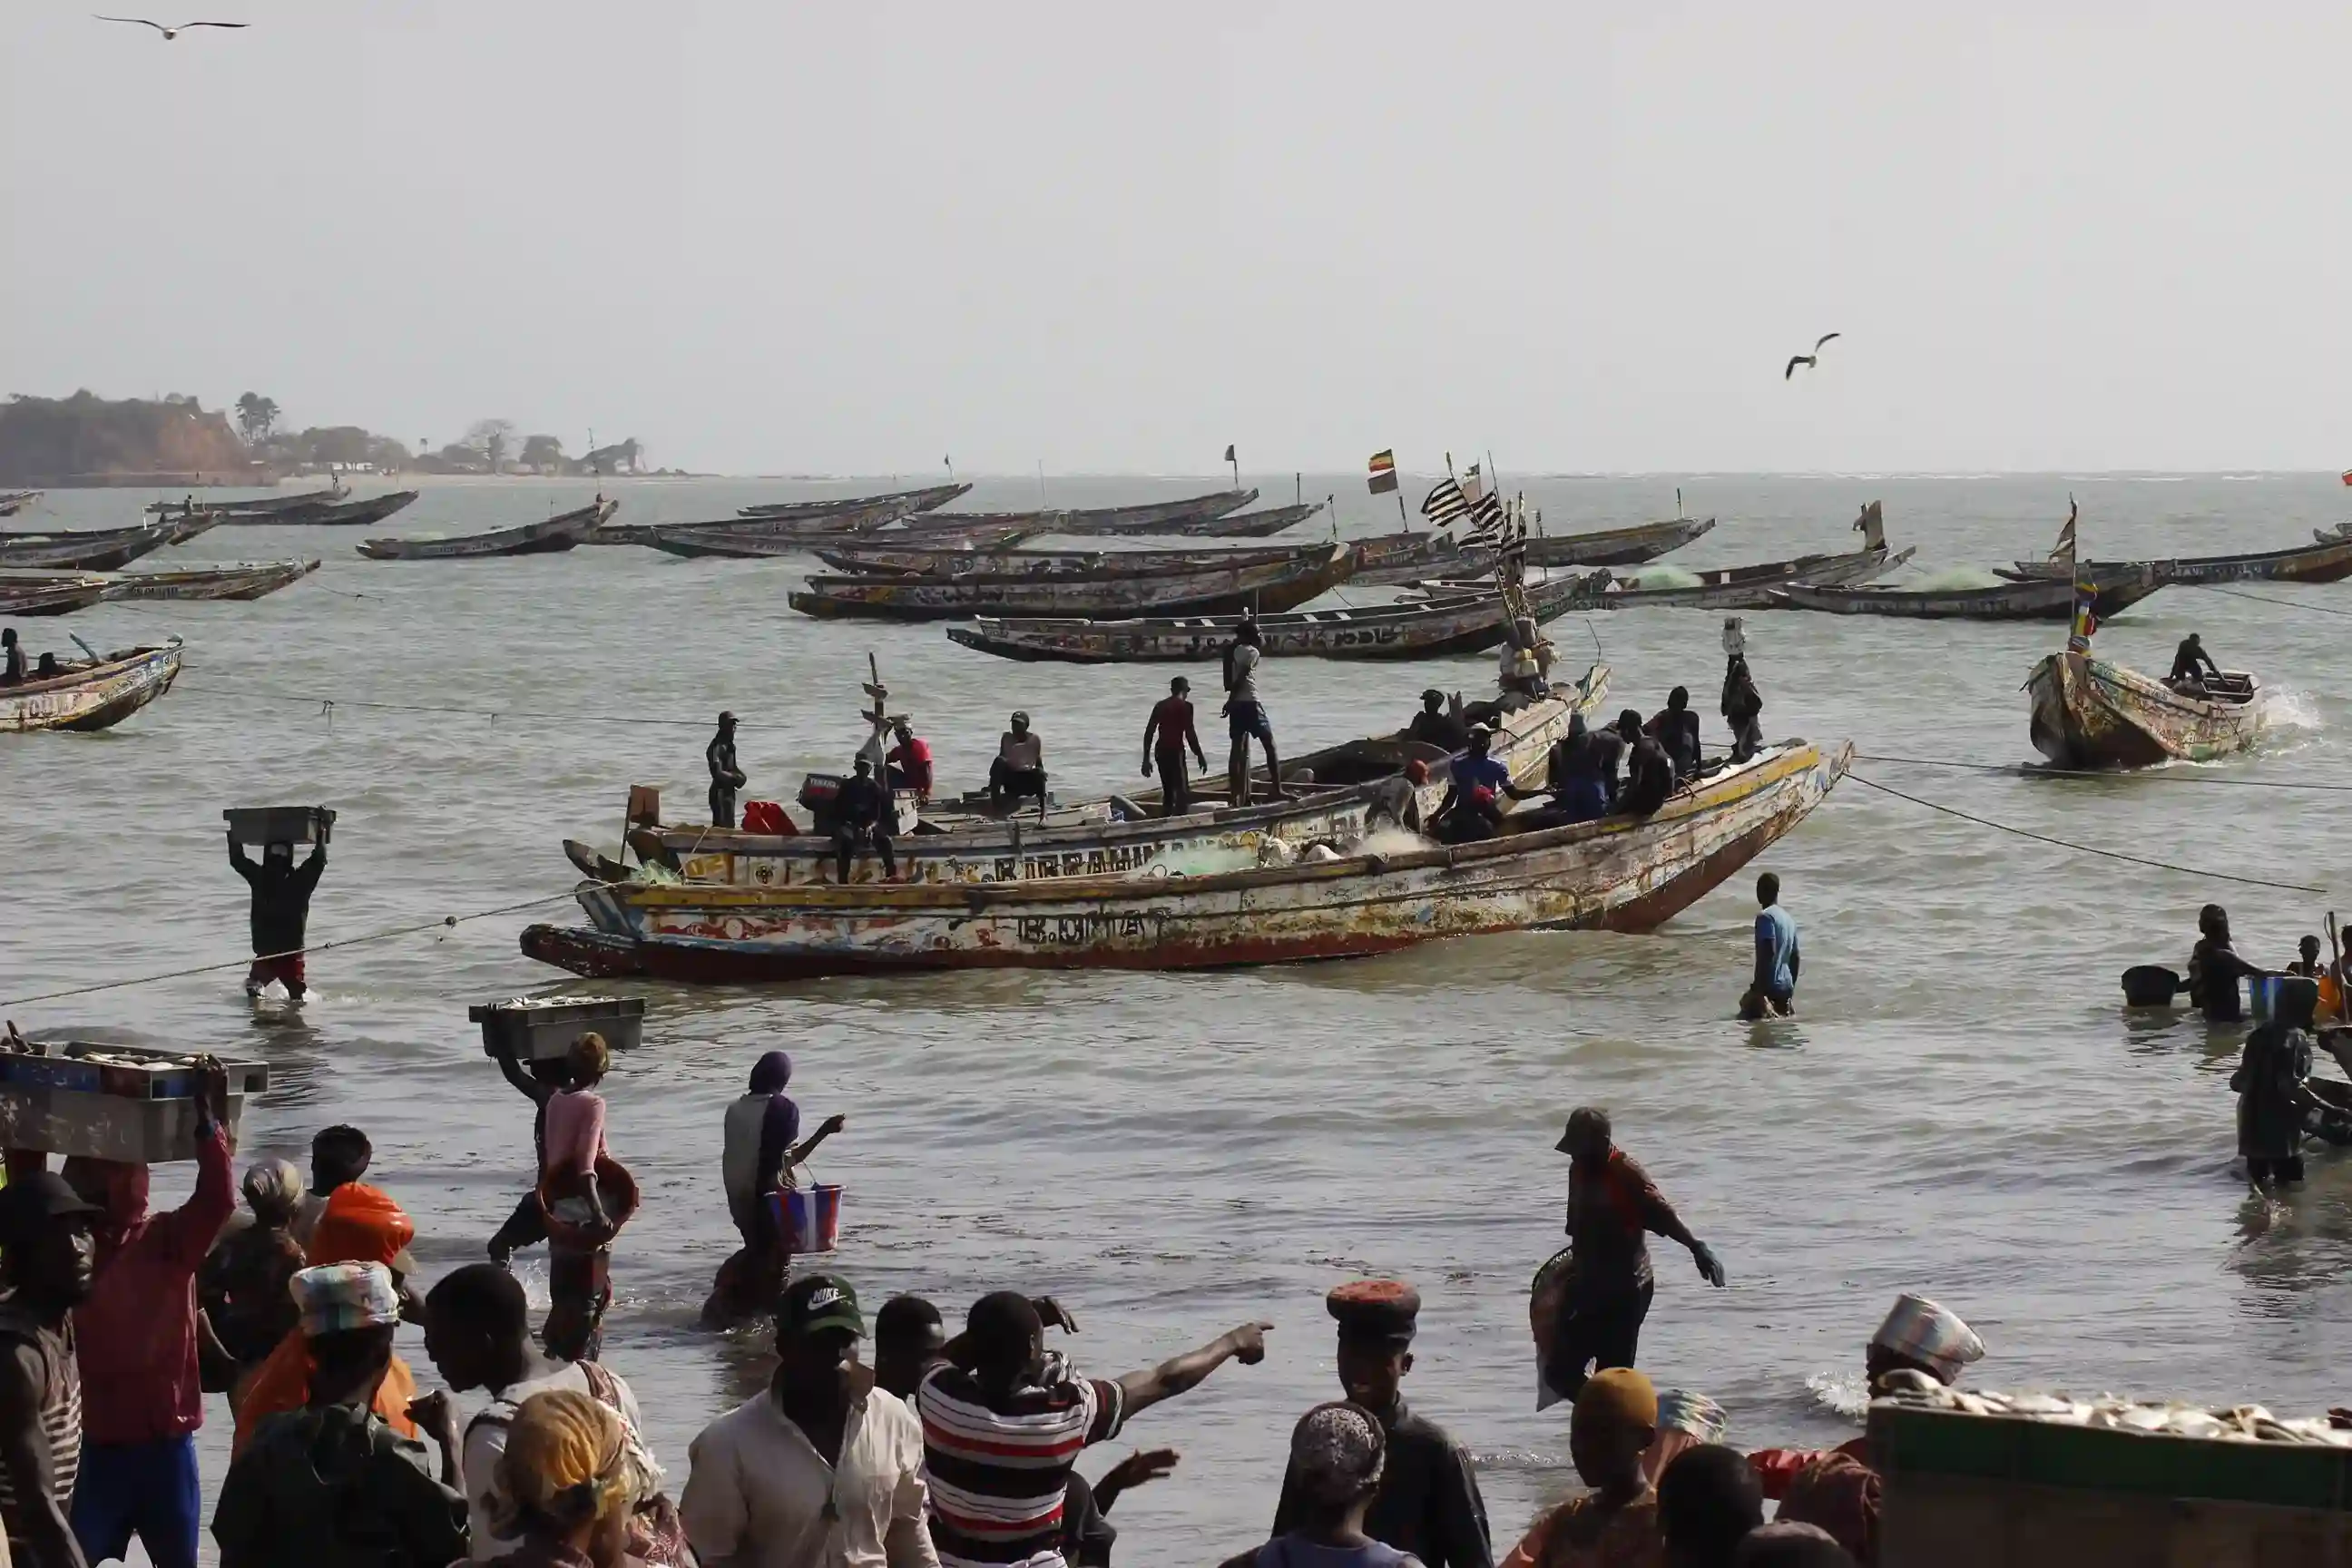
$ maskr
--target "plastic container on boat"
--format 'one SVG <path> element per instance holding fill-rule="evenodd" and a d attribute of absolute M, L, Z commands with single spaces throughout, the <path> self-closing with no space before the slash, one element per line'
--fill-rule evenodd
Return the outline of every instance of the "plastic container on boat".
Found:
<path fill-rule="evenodd" d="M 328 844 L 337 814 L 333 808 L 323 806 L 274 806 L 268 807 L 232 808 L 223 811 L 230 832 L 240 844 L 263 845 L 280 842 L 299 845 Z"/>
<path fill-rule="evenodd" d="M 614 1052 L 635 1048 L 642 1040 L 645 1003 L 641 997 L 553 996 L 516 998 L 472 1006 L 468 1012 L 468 1019 L 481 1025 L 486 1055 L 498 1055 L 503 1047 L 520 1060 L 557 1059 L 565 1056 L 573 1041 L 583 1032 L 597 1032 Z"/>
<path fill-rule="evenodd" d="M 0 1049 L 0 1148 L 150 1164 L 190 1161 L 195 1157 L 200 1077 L 189 1055 L 83 1042 L 46 1042 L 41 1054 Z M 268 1089 L 268 1068 L 255 1062 L 223 1061 L 228 1076 L 227 1120 L 234 1135 L 247 1098 Z"/>

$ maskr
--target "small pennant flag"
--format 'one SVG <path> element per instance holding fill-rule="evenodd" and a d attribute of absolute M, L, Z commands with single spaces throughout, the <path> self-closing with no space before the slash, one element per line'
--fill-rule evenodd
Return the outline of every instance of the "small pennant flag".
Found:
<path fill-rule="evenodd" d="M 1223 459 L 1229 463 L 1236 461 L 1235 444 L 1229 444 L 1224 452 Z"/>
<path fill-rule="evenodd" d="M 1451 477 L 1441 481 L 1428 492 L 1420 507 L 1422 514 L 1438 526 L 1448 527 L 1470 511 L 1470 504 L 1458 483 Z"/>
<path fill-rule="evenodd" d="M 1475 503 L 1488 494 L 1480 464 L 1474 464 L 1469 467 L 1461 483 L 1461 488 L 1465 498 Z"/>
<path fill-rule="evenodd" d="M 2069 516 L 2060 531 L 2050 557 L 2052 561 L 2071 564 L 2076 560 L 2077 543 L 2077 509 L 2074 498 L 2070 497 Z"/>
<path fill-rule="evenodd" d="M 1392 449 L 1384 449 L 1370 458 L 1368 485 L 1370 493 L 1376 494 L 1394 492 L 1399 486 Z"/>

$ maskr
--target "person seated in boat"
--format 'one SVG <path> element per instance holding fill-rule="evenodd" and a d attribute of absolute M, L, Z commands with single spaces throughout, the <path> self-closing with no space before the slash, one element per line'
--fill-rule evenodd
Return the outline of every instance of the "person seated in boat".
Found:
<path fill-rule="evenodd" d="M 2190 1004 L 2200 1010 L 2209 1023 L 2234 1023 L 2242 1021 L 2239 984 L 2242 979 L 2263 977 L 2268 973 L 2244 960 L 2233 951 L 2227 912 L 2221 905 L 2209 903 L 2201 908 L 2199 918 L 2200 938 L 2188 963 Z"/>
<path fill-rule="evenodd" d="M 2326 971 L 2319 960 L 2321 945 L 2320 940 L 2316 935 L 2307 934 L 2299 941 L 2299 959 L 2286 965 L 2283 973 L 2288 975 L 2318 981 Z"/>
<path fill-rule="evenodd" d="M 1453 844 L 1474 842 L 1496 837 L 1501 828 L 1503 794 L 1511 783 L 1509 769 L 1491 755 L 1491 731 L 1481 729 L 1472 731 L 1465 753 L 1451 761 L 1449 789 L 1433 819 L 1439 841 Z"/>
<path fill-rule="evenodd" d="M 63 671 L 57 656 L 53 651 L 45 651 L 39 657 L 35 672 L 35 679 L 45 680 L 60 675 Z"/>
<path fill-rule="evenodd" d="M 1513 801 L 1545 798 L 1549 804 L 1512 817 L 1514 830 L 1532 831 L 1600 819 L 1607 814 L 1614 784 L 1615 751 L 1600 752 L 1580 713 L 1571 714 L 1568 735 L 1552 748 L 1548 762 L 1548 782 L 1542 789 L 1507 784 L 1503 792 Z M 1599 767 L 1604 759 L 1610 774 L 1604 780 Z"/>
<path fill-rule="evenodd" d="M 2192 689 L 2200 693 L 2204 688 L 2203 674 L 2219 677 L 2222 673 L 2203 648 L 2200 633 L 2191 633 L 2178 647 L 2167 684 L 2185 692 Z"/>
<path fill-rule="evenodd" d="M 890 791 L 874 777 L 872 759 L 861 754 L 853 761 L 854 775 L 842 783 L 834 803 L 834 836 L 837 883 L 847 884 L 853 858 L 862 851 L 877 854 L 883 861 L 886 878 L 896 879 L 897 874 L 893 840 L 895 808 Z"/>
<path fill-rule="evenodd" d="M 902 717 L 892 721 L 892 731 L 896 742 L 886 754 L 886 782 L 892 790 L 910 792 L 920 802 L 929 802 L 934 787 L 933 755 L 928 742 L 913 734 L 908 719 Z"/>
<path fill-rule="evenodd" d="M 1656 738 L 1646 731 L 1637 711 L 1630 709 L 1622 711 L 1615 730 L 1629 750 L 1625 784 L 1615 804 L 1621 813 L 1645 817 L 1660 808 L 1675 789 L 1675 765 Z"/>
<path fill-rule="evenodd" d="M 5 652 L 5 659 L 0 661 L 0 686 L 13 686 L 24 683 L 27 679 L 26 657 L 15 627 L 0 628 L 0 652 Z"/>
<path fill-rule="evenodd" d="M 1515 616 L 1499 658 L 1498 682 L 1506 707 L 1517 705 L 1512 700 L 1537 700 L 1549 695 L 1548 678 L 1555 649 L 1552 644 L 1543 637 L 1532 616 Z"/>
<path fill-rule="evenodd" d="M 731 829 L 735 825 L 735 794 L 749 782 L 738 764 L 736 747 L 737 717 L 730 711 L 722 711 L 718 717 L 716 732 L 706 749 L 706 760 L 710 776 L 709 797 L 712 826 Z"/>
<path fill-rule="evenodd" d="M 1011 715 L 1009 730 L 1001 736 L 999 753 L 991 765 L 988 791 L 992 805 L 1025 798 L 1046 799 L 1046 774 L 1043 765 L 1042 739 L 1032 731 L 1029 713 L 1017 710 Z"/>
<path fill-rule="evenodd" d="M 1689 695 L 1686 687 L 1677 686 L 1671 690 L 1665 709 L 1652 717 L 1645 729 L 1656 737 L 1673 763 L 1677 783 L 1694 776 L 1699 769 L 1701 748 L 1699 717 L 1688 708 Z"/>
<path fill-rule="evenodd" d="M 1461 751 L 1467 743 L 1470 727 L 1456 711 L 1448 711 L 1446 693 L 1432 687 L 1422 693 L 1423 710 L 1413 717 L 1406 731 L 1407 739 L 1438 747 L 1450 754 Z M 1460 706 L 1457 697 L 1453 706 L 1457 710 Z"/>
<path fill-rule="evenodd" d="M 1423 821 L 1419 803 L 1420 791 L 1429 781 L 1428 764 L 1417 758 L 1409 760 L 1402 773 L 1381 780 L 1369 786 L 1365 816 L 1365 832 L 1367 836 L 1384 827 L 1398 828 L 1417 834 L 1423 831 Z"/>

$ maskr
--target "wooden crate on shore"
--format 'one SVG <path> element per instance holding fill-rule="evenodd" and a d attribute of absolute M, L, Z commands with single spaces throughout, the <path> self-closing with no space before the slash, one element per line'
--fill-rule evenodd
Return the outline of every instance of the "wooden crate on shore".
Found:
<path fill-rule="evenodd" d="M 192 1160 L 195 1157 L 200 1077 L 189 1055 L 99 1043 L 38 1042 L 33 1050 L 0 1049 L 0 1148 L 152 1164 Z M 259 1062 L 223 1061 L 228 1076 L 227 1116 L 232 1133 L 239 1123 L 246 1099 L 268 1088 L 268 1068 Z"/>
<path fill-rule="evenodd" d="M 1879 1562 L 1886 1568 L 2352 1568 L 2352 1450 L 2313 1444 L 2209 1439 L 1882 1404 L 1874 1405 L 1868 1424 L 1874 1461 L 1884 1486 Z"/>

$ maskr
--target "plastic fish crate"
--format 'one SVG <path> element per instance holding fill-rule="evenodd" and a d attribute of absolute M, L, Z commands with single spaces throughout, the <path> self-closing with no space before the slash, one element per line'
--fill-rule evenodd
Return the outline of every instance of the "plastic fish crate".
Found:
<path fill-rule="evenodd" d="M 120 1046 L 66 1041 L 45 1042 L 46 1055 L 0 1051 L 0 1146 L 69 1157 L 77 1155 L 149 1164 L 189 1161 L 195 1157 L 200 1077 L 186 1053 L 152 1051 Z M 227 1119 L 233 1133 L 239 1124 L 246 1098 L 268 1089 L 268 1068 L 261 1063 L 224 1060 L 228 1079 Z"/>
<path fill-rule="evenodd" d="M 565 1056 L 573 1041 L 583 1032 L 595 1031 L 614 1052 L 635 1048 L 642 1041 L 645 1003 L 641 997 L 560 996 L 521 997 L 472 1006 L 467 1017 L 481 1026 L 486 1055 L 497 1055 L 502 1045 L 520 1060 L 559 1059 Z"/>
<path fill-rule="evenodd" d="M 225 809 L 223 816 L 238 844 L 265 845 L 279 842 L 299 845 L 328 844 L 337 814 L 333 808 L 323 806 L 276 806 Z"/>

